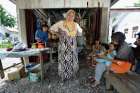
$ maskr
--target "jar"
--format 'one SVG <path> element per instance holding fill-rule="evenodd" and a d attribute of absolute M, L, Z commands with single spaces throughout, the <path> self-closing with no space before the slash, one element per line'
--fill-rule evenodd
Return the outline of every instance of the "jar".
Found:
<path fill-rule="evenodd" d="M 33 43 L 31 47 L 32 48 L 36 48 L 37 47 L 36 43 Z"/>
<path fill-rule="evenodd" d="M 37 43 L 37 48 L 45 48 L 45 43 Z"/>

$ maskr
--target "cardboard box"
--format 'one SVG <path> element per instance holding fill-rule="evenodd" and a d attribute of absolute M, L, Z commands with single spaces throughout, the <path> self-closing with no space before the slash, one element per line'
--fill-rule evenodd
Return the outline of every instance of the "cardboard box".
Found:
<path fill-rule="evenodd" d="M 20 75 L 20 78 L 23 78 L 27 76 L 25 70 L 24 66 L 22 65 L 24 64 L 20 64 L 15 66 L 17 68 Z"/>
<path fill-rule="evenodd" d="M 18 69 L 14 67 L 13 67 L 7 70 L 7 78 L 10 80 L 16 80 L 20 79 L 20 75 Z"/>

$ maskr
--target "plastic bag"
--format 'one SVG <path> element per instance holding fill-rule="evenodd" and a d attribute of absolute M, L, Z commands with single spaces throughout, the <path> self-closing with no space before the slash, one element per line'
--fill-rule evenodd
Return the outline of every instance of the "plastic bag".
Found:
<path fill-rule="evenodd" d="M 19 43 L 15 44 L 12 51 L 23 51 L 27 49 L 27 45 L 21 42 L 17 42 Z"/>

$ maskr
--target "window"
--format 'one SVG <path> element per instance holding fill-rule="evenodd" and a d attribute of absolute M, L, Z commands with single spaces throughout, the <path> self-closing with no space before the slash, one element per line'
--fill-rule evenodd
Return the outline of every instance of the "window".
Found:
<path fill-rule="evenodd" d="M 138 31 L 138 26 L 136 26 L 132 28 L 133 32 L 132 30 L 132 38 L 136 38 L 136 34 Z"/>
<path fill-rule="evenodd" d="M 125 30 L 124 28 L 124 33 L 127 34 L 128 34 L 128 28 L 126 28 Z"/>

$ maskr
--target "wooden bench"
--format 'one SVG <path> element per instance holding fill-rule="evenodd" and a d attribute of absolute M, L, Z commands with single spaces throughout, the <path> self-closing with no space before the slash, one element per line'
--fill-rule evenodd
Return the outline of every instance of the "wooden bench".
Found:
<path fill-rule="evenodd" d="M 113 91 L 115 90 L 119 93 L 140 93 L 140 75 L 132 74 L 120 74 L 108 73 L 110 74 L 105 74 L 106 84 L 107 93 L 115 93 Z"/>

